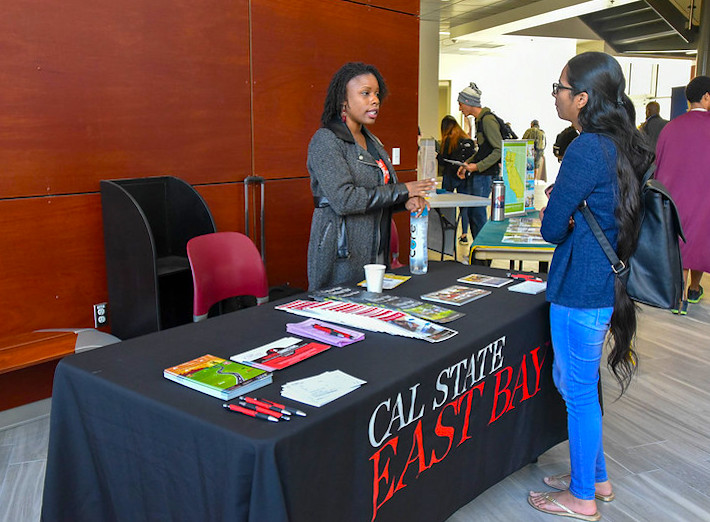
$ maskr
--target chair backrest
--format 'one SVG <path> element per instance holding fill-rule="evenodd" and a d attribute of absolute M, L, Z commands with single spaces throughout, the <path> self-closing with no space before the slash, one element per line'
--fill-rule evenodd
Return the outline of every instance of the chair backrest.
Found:
<path fill-rule="evenodd" d="M 217 232 L 194 237 L 187 242 L 187 253 L 191 268 L 194 288 L 193 319 L 196 322 L 206 318 L 211 306 L 225 299 L 236 296 L 249 295 L 257 297 L 257 304 L 262 304 L 268 301 L 268 284 L 265 267 L 257 248 L 249 237 L 237 232 Z"/>
<path fill-rule="evenodd" d="M 391 222 L 390 241 L 390 254 L 391 258 L 390 263 L 390 268 L 395 269 L 404 266 L 399 259 L 399 237 L 397 228 L 394 220 L 392 218 Z"/>

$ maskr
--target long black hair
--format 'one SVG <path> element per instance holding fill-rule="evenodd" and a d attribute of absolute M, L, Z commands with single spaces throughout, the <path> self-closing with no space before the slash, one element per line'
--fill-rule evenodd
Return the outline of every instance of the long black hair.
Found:
<path fill-rule="evenodd" d="M 571 58 L 567 64 L 567 78 L 575 95 L 585 91 L 589 97 L 587 103 L 579 112 L 578 121 L 584 131 L 601 134 L 610 138 L 616 147 L 617 155 L 616 165 L 618 184 L 618 199 L 615 214 L 618 229 L 617 254 L 625 264 L 636 248 L 641 217 L 640 184 L 642 176 L 654 159 L 654 153 L 646 139 L 635 126 L 635 110 L 631 101 L 625 93 L 625 80 L 620 66 L 614 58 L 607 54 L 599 52 L 586 52 Z M 623 394 L 637 368 L 638 356 L 633 346 L 637 323 L 636 316 L 636 306 L 627 294 L 625 285 L 615 277 L 615 302 L 610 327 L 613 341 L 607 362 L 619 383 Z"/>
<path fill-rule="evenodd" d="M 361 75 L 370 74 L 374 75 L 379 85 L 379 100 L 383 101 L 388 92 L 384 79 L 378 70 L 374 65 L 367 64 L 360 62 L 349 62 L 342 66 L 334 75 L 329 85 L 325 99 L 323 112 L 321 118 L 321 123 L 324 127 L 335 118 L 340 119 L 343 106 L 347 99 L 346 85 L 351 79 Z"/>

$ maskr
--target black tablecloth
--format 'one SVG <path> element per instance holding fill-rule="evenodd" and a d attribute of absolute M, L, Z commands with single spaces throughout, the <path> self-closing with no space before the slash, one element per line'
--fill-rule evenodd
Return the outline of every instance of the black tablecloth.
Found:
<path fill-rule="evenodd" d="M 548 307 L 543 295 L 514 294 L 505 287 L 458 309 L 467 315 L 447 325 L 459 331 L 456 337 L 438 344 L 366 331 L 366 340 L 343 348 L 332 349 L 274 374 L 274 382 L 256 394 L 277 400 L 283 383 L 337 369 L 367 381 L 361 388 L 321 408 L 299 405 L 309 416 L 273 424 L 226 411 L 219 400 L 162 378 L 162 369 L 207 353 L 227 357 L 285 336 L 285 324 L 304 318 L 274 310 L 272 303 L 130 340 L 64 359 L 56 369 L 42 516 L 43 521 L 243 521 L 262 522 L 320 520 L 359 521 L 442 521 L 469 500 L 567 437 L 564 406 L 552 383 Z M 455 283 L 456 278 L 475 272 L 501 275 L 500 271 L 451 263 L 430 263 L 428 276 L 416 276 L 392 292 L 414 297 Z"/>

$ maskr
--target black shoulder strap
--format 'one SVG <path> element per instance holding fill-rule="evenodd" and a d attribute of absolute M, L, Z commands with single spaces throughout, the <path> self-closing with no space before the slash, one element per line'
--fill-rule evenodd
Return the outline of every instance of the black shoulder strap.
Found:
<path fill-rule="evenodd" d="M 629 268 L 624 262 L 620 260 L 609 241 L 603 233 L 600 226 L 588 206 L 585 199 L 578 207 L 582 213 L 590 228 L 610 262 L 612 269 L 617 276 L 625 283 L 629 275 Z M 652 163 L 648 168 L 643 177 L 643 181 L 641 185 L 641 191 L 646 183 L 652 176 L 655 170 L 655 163 Z"/>

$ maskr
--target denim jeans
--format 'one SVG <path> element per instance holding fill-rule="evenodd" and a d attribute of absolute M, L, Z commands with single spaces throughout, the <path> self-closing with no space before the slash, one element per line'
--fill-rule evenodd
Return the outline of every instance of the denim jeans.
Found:
<path fill-rule="evenodd" d="M 472 179 L 471 190 L 470 194 L 485 197 L 490 197 L 492 181 L 492 176 L 488 175 L 484 175 L 474 174 L 468 179 Z M 487 213 L 488 211 L 487 207 L 469 207 L 469 217 L 472 236 L 475 238 L 488 219 Z"/>
<path fill-rule="evenodd" d="M 607 480 L 602 438 L 602 419 L 598 391 L 599 368 L 603 347 L 613 308 L 583 309 L 551 304 L 550 311 L 551 334 L 554 354 L 553 379 L 566 404 L 568 419 L 568 429 L 571 469 L 570 491 L 575 497 L 586 500 L 594 499 L 595 482 L 603 482 Z"/>

